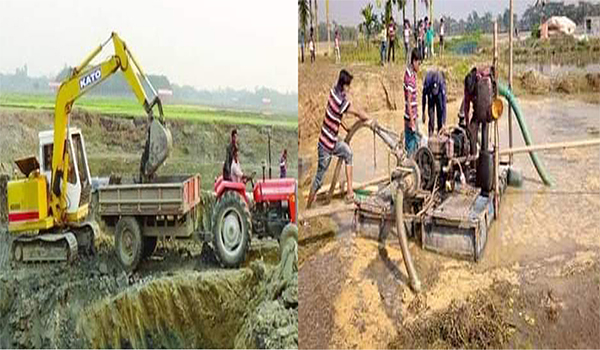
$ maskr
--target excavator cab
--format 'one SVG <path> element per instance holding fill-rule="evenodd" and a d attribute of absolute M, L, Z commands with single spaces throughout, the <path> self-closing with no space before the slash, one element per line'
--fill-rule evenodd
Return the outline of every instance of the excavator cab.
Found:
<path fill-rule="evenodd" d="M 68 134 L 66 144 L 66 149 L 69 155 L 69 172 L 67 176 L 67 221 L 74 222 L 83 220 L 87 214 L 91 193 L 91 179 L 84 139 L 80 129 L 76 128 L 70 128 Z M 51 184 L 53 146 L 54 134 L 53 130 L 39 132 L 39 153 L 41 161 L 40 168 L 41 173 L 45 176 L 48 184 Z"/>

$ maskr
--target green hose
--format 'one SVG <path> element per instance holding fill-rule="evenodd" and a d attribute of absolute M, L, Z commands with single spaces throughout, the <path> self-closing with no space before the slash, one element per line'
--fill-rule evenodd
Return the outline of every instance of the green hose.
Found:
<path fill-rule="evenodd" d="M 501 96 L 505 97 L 510 107 L 513 111 L 515 115 L 522 133 L 524 139 L 527 146 L 533 145 L 533 142 L 523 116 L 516 99 L 512 93 L 505 85 L 498 83 L 498 91 Z M 543 182 L 547 186 L 552 186 L 553 183 L 545 168 L 534 151 L 528 153 L 539 175 Z"/>

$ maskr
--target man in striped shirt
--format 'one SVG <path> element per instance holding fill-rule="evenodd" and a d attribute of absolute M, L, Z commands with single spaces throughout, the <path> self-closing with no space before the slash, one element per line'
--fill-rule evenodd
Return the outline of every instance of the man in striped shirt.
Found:
<path fill-rule="evenodd" d="M 340 73 L 337 83 L 330 91 L 329 97 L 327 103 L 325 115 L 319 137 L 317 149 L 318 151 L 318 166 L 316 175 L 312 185 L 307 204 L 307 209 L 310 208 L 315 199 L 317 192 L 322 184 L 324 175 L 330 164 L 332 155 L 343 159 L 346 165 L 347 189 L 347 193 L 346 202 L 353 202 L 352 175 L 352 151 L 347 143 L 338 139 L 339 128 L 344 126 L 342 123 L 343 116 L 347 113 L 356 116 L 362 121 L 371 122 L 367 114 L 357 107 L 351 104 L 346 95 L 348 93 L 353 76 L 343 68 Z"/>
<path fill-rule="evenodd" d="M 405 148 L 409 156 L 415 152 L 418 146 L 417 131 L 418 108 L 417 95 L 417 74 L 420 66 L 421 56 L 418 49 L 414 48 L 412 51 L 410 64 L 407 66 L 404 77 L 405 114 L 404 119 Z"/>

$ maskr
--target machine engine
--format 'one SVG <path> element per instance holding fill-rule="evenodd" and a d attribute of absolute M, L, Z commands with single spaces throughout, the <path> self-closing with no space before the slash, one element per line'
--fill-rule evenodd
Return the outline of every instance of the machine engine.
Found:
<path fill-rule="evenodd" d="M 426 146 L 423 146 L 418 149 L 414 156 L 415 161 L 419 167 L 421 180 L 420 183 L 421 189 L 431 191 L 436 184 L 442 186 L 447 190 L 453 190 L 455 181 L 463 182 L 472 180 L 471 161 L 469 157 L 470 151 L 470 145 L 466 130 L 459 126 L 442 130 L 440 133 L 429 138 Z"/>
<path fill-rule="evenodd" d="M 291 222 L 296 222 L 297 204 L 297 189 L 295 179 L 266 179 L 257 183 L 253 190 L 254 205 L 252 209 L 252 222 L 253 232 L 259 236 L 264 237 L 279 237 L 284 227 Z"/>

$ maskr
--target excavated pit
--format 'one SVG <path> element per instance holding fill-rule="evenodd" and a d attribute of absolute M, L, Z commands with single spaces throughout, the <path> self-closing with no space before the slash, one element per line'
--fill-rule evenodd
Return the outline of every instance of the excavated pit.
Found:
<path fill-rule="evenodd" d="M 243 318 L 247 305 L 255 294 L 260 278 L 253 269 L 245 268 L 239 270 L 192 273 L 159 279 L 129 289 L 95 303 L 83 311 L 83 317 L 79 319 L 76 330 L 94 348 L 218 348 L 230 348 L 234 346 L 234 338 L 243 324 Z"/>

